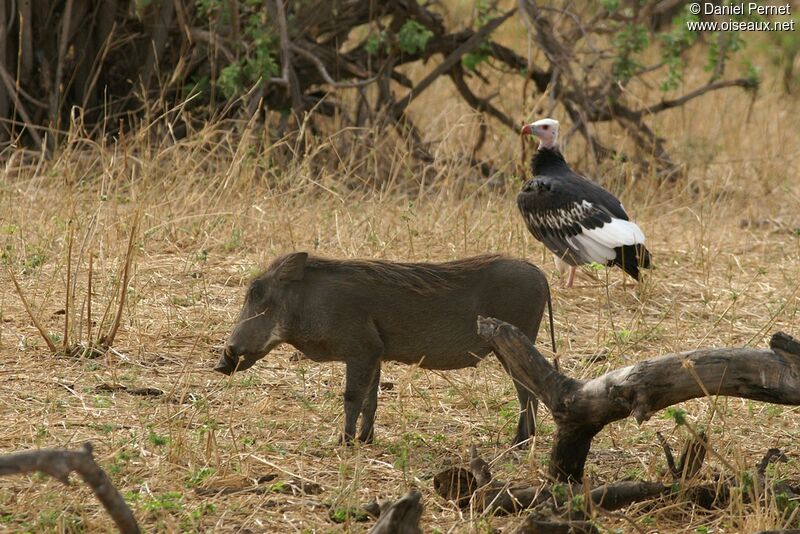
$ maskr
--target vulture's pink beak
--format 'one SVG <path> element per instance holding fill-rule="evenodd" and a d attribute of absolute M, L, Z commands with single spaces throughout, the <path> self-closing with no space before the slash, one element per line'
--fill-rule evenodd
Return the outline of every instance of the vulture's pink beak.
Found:
<path fill-rule="evenodd" d="M 533 131 L 530 124 L 526 124 L 522 129 L 521 131 L 521 135 L 532 135 Z"/>

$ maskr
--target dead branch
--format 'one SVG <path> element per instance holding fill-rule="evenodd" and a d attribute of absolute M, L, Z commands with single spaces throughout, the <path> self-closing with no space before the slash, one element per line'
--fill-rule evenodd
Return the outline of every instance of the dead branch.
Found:
<path fill-rule="evenodd" d="M 673 454 L 671 448 L 669 444 L 666 440 L 661 432 L 656 432 L 656 436 L 661 446 L 665 456 L 665 458 L 669 472 L 672 474 L 673 478 L 679 477 L 681 471 L 675 463 Z"/>
<path fill-rule="evenodd" d="M 369 531 L 370 534 L 420 534 L 423 532 L 419 524 L 423 508 L 420 501 L 421 497 L 421 493 L 416 490 L 411 490 L 398 500 L 393 502 L 384 502 L 379 505 L 379 519 L 375 525 Z"/>
<path fill-rule="evenodd" d="M 72 451 L 64 449 L 43 449 L 14 453 L 0 456 L 0 476 L 36 472 L 42 472 L 69 486 L 69 474 L 74 471 L 89 485 L 114 521 L 120 531 L 125 534 L 138 534 L 140 530 L 134 515 L 108 476 L 93 458 L 91 444 L 85 443 L 81 451 Z"/>
<path fill-rule="evenodd" d="M 8 93 L 11 97 L 16 108 L 37 148 L 41 151 L 43 144 L 42 138 L 36 130 L 36 126 L 32 121 L 30 116 L 20 98 L 16 89 L 13 79 L 1 62 L 0 65 L 0 75 Z"/>
<path fill-rule="evenodd" d="M 149 11 L 144 20 L 147 40 L 147 53 L 145 61 L 140 72 L 141 81 L 146 90 L 150 89 L 153 75 L 161 68 L 166 68 L 162 64 L 163 58 L 175 12 L 175 3 L 168 0 L 149 6 Z"/>
<path fill-rule="evenodd" d="M 615 370 L 591 380 L 577 380 L 558 372 L 517 328 L 496 319 L 479 317 L 478 334 L 489 342 L 513 379 L 526 387 L 544 402 L 552 414 L 557 427 L 549 467 L 550 475 L 559 480 L 582 480 L 585 462 L 594 436 L 608 423 L 632 416 L 640 423 L 650 418 L 655 412 L 672 405 L 711 394 L 738 397 L 778 404 L 800 405 L 800 351 L 745 348 L 701 349 L 682 353 L 663 355 Z M 795 347 L 786 341 L 785 334 L 777 337 L 782 347 Z"/>
<path fill-rule="evenodd" d="M 450 71 L 450 76 L 456 88 L 467 103 L 476 111 L 488 113 L 510 129 L 515 130 L 519 126 L 517 121 L 513 120 L 490 103 L 489 99 L 483 99 L 474 94 L 464 78 L 463 69 L 457 65 Z M 477 151 L 473 150 L 473 154 Z"/>
<path fill-rule="evenodd" d="M 320 74 L 327 84 L 334 88 L 354 88 L 363 87 L 372 84 L 378 79 L 379 74 L 366 80 L 355 82 L 338 82 L 334 80 L 328 72 L 324 64 L 319 58 L 309 51 L 295 44 L 291 44 L 289 49 L 312 62 L 315 66 Z"/>
<path fill-rule="evenodd" d="M 223 40 L 216 32 L 199 28 L 187 28 L 188 34 L 191 39 L 207 43 L 212 50 L 218 50 L 230 63 L 236 60 L 235 56 L 226 45 L 222 42 Z M 179 13 L 180 9 L 175 11 Z"/>
<path fill-rule="evenodd" d="M 566 505 L 573 495 L 580 494 L 582 490 L 580 485 L 569 486 L 567 490 L 556 491 L 553 487 L 521 485 L 513 485 L 493 478 L 489 465 L 478 453 L 474 444 L 470 450 L 471 457 L 469 470 L 458 467 L 446 469 L 434 476 L 434 488 L 441 497 L 453 501 L 461 508 L 472 506 L 479 512 L 513 514 L 518 513 L 522 510 L 546 506 L 554 511 Z M 597 487 L 588 493 L 589 499 L 593 505 L 608 511 L 620 509 L 632 503 L 658 497 L 669 491 L 669 487 L 659 483 L 631 481 L 624 481 Z"/>
<path fill-rule="evenodd" d="M 417 84 L 414 87 L 404 98 L 392 106 L 392 112 L 394 116 L 397 116 L 405 110 L 409 104 L 431 85 L 437 78 L 451 70 L 463 56 L 478 47 L 483 41 L 483 40 L 516 12 L 516 7 L 495 18 L 489 21 L 468 39 L 449 54 L 439 65 Z"/>
<path fill-rule="evenodd" d="M 53 354 L 57 353 L 58 350 L 53 342 L 36 317 L 33 313 L 23 292 L 11 268 L 9 268 L 8 271 L 14 285 L 17 293 L 23 305 L 26 312 L 31 319 L 35 327 L 47 345 L 52 355 Z"/>
<path fill-rule="evenodd" d="M 599 532 L 596 526 L 590 521 L 561 521 L 549 517 L 543 513 L 532 513 L 526 518 L 525 522 L 518 526 L 513 532 L 513 534 L 594 534 Z"/>
<path fill-rule="evenodd" d="M 679 502 L 691 502 L 706 509 L 727 505 L 736 486 L 746 503 L 766 497 L 788 499 L 800 498 L 795 487 L 782 480 L 769 484 L 764 475 L 768 463 L 788 460 L 778 449 L 770 449 L 757 466 L 759 476 L 756 482 L 731 474 L 723 477 L 715 473 L 715 482 L 696 485 L 691 477 L 701 468 L 705 454 L 696 452 L 708 448 L 707 439 L 700 433 L 693 433 L 684 447 L 684 453 L 681 463 L 685 468 L 683 472 L 672 469 L 672 483 L 640 481 L 624 481 L 606 484 L 591 489 L 580 483 L 561 484 L 548 482 L 539 486 L 513 486 L 493 478 L 488 464 L 472 445 L 469 469 L 451 466 L 434 476 L 434 488 L 441 497 L 454 502 L 461 508 L 471 508 L 483 514 L 511 514 L 526 510 L 531 512 L 514 532 L 519 533 L 562 532 L 597 532 L 591 520 L 599 513 L 607 514 L 635 503 L 657 499 L 667 499 Z M 668 455 L 672 454 L 663 437 L 659 437 Z"/>
<path fill-rule="evenodd" d="M 297 115 L 298 120 L 301 119 L 300 114 L 302 107 L 302 98 L 298 84 L 297 76 L 292 63 L 291 47 L 289 38 L 284 5 L 283 0 L 275 0 L 274 5 L 267 1 L 267 7 L 270 13 L 270 17 L 277 21 L 279 31 L 280 55 L 282 70 L 281 78 L 277 79 L 270 79 L 271 83 L 279 82 L 285 85 L 287 93 L 291 99 L 292 107 Z"/>
<path fill-rule="evenodd" d="M 202 496 L 215 496 L 230 495 L 253 494 L 272 494 L 279 493 L 291 495 L 317 495 L 323 492 L 323 487 L 314 482 L 295 478 L 275 483 L 273 482 L 278 476 L 270 473 L 269 475 L 259 477 L 254 485 L 242 486 L 200 487 L 194 489 L 196 494 Z"/>
<path fill-rule="evenodd" d="M 710 92 L 729 87 L 740 87 L 748 89 L 753 89 L 757 87 L 757 84 L 750 80 L 743 78 L 739 79 L 721 81 L 710 83 L 680 97 L 676 99 L 668 100 L 663 100 L 658 103 L 634 112 L 637 115 L 641 116 L 645 115 L 656 114 L 666 110 L 681 106 L 692 100 Z"/>
<path fill-rule="evenodd" d="M 56 66 L 55 81 L 50 103 L 50 113 L 52 126 L 57 128 L 59 126 L 58 121 L 58 114 L 60 106 L 64 65 L 65 56 L 69 39 L 69 33 L 73 8 L 73 0 L 67 0 L 63 15 L 61 33 L 59 38 L 58 51 Z"/>

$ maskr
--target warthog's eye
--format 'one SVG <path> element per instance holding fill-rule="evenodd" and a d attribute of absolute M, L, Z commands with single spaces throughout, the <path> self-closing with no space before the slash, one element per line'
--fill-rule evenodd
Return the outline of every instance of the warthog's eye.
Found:
<path fill-rule="evenodd" d="M 254 284 L 249 288 L 247 298 L 251 300 L 257 301 L 262 299 L 264 295 L 263 289 L 260 285 Z"/>

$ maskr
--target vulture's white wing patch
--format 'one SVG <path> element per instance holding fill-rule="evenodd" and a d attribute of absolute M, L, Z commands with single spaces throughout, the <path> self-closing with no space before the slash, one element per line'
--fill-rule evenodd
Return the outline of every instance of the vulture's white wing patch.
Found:
<path fill-rule="evenodd" d="M 589 236 L 599 243 L 612 248 L 628 245 L 641 244 L 645 244 L 645 237 L 642 231 L 635 223 L 616 218 L 612 218 L 611 222 L 605 224 L 601 227 L 589 230 L 583 228 L 583 234 Z"/>

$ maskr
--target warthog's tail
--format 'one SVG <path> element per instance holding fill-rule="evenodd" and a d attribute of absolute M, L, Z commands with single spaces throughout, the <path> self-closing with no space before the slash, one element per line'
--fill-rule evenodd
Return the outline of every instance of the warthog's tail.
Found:
<path fill-rule="evenodd" d="M 551 343 L 553 354 L 553 360 L 556 370 L 559 370 L 559 365 L 557 353 L 556 349 L 556 345 L 553 314 L 552 305 L 551 293 L 548 285 L 548 290 L 547 301 Z"/>

